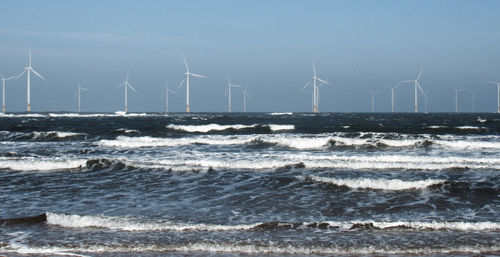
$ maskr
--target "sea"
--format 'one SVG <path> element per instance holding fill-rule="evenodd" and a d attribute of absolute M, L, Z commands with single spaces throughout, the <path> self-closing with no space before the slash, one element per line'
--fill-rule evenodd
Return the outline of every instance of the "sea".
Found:
<path fill-rule="evenodd" d="M 233 113 L 83 113 L 18 113 L 0 115 L 0 256 L 451 256 L 500 256 L 500 114 L 490 113 Z"/>

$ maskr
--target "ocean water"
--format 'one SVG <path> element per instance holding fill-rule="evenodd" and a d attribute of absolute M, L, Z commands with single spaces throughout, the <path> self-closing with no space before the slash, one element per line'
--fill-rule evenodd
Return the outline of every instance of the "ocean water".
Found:
<path fill-rule="evenodd" d="M 398 256 L 418 255 L 441 256 L 500 255 L 500 114 L 436 114 L 244 113 L 140 114 L 119 115 L 108 114 L 38 113 L 38 114 L 0 114 L 0 255 L 13 256 L 335 256 L 383 255 Z"/>

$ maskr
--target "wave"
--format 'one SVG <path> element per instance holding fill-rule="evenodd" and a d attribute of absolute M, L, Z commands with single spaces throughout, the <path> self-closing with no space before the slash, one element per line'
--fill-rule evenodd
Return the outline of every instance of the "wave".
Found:
<path fill-rule="evenodd" d="M 426 230 L 444 230 L 467 231 L 495 231 L 500 230 L 500 223 L 496 222 L 473 222 L 451 221 L 366 221 L 337 221 L 315 222 L 264 222 L 252 224 L 219 225 L 217 224 L 193 224 L 175 223 L 168 221 L 146 221 L 132 218 L 101 216 L 66 214 L 60 214 L 47 212 L 46 215 L 46 224 L 72 228 L 102 228 L 115 230 L 134 231 L 166 231 L 170 230 L 177 231 L 222 231 L 245 230 L 263 230 L 286 229 L 333 229 L 340 230 L 373 229 L 403 229 Z"/>
<path fill-rule="evenodd" d="M 461 253 L 469 254 L 496 253 L 500 251 L 500 245 L 496 244 L 488 246 L 473 245 L 467 246 L 467 245 L 444 247 L 420 247 L 376 246 L 302 246 L 286 245 L 280 246 L 271 242 L 266 244 L 234 243 L 214 243 L 204 242 L 198 243 L 177 244 L 141 245 L 142 244 L 125 245 L 121 244 L 111 245 L 91 245 L 70 247 L 66 246 L 62 247 L 54 246 L 29 246 L 21 244 L 15 244 L 9 247 L 0 247 L 0 252 L 6 252 L 24 254 L 44 254 L 74 256 L 87 256 L 79 253 L 118 253 L 123 252 L 142 253 L 191 252 L 231 253 L 256 254 L 264 254 L 321 255 L 414 255 L 451 254 L 455 255 Z"/>
<path fill-rule="evenodd" d="M 350 188 L 363 188 L 367 189 L 388 190 L 398 191 L 401 190 L 420 189 L 424 189 L 430 186 L 444 183 L 447 181 L 443 180 L 429 179 L 417 181 L 405 181 L 397 179 L 372 179 L 368 178 L 346 179 L 342 179 L 323 177 L 312 175 L 304 178 L 315 182 L 326 183 L 335 185 L 340 186 L 346 186 Z"/>
<path fill-rule="evenodd" d="M 87 134 L 83 133 L 70 132 L 60 131 L 37 131 L 26 133 L 20 132 L 0 131 L 0 137 L 4 139 L 10 140 L 21 141 L 25 140 L 42 141 L 56 141 L 73 140 L 84 139 Z"/>
<path fill-rule="evenodd" d="M 7 169 L 17 171 L 59 171 L 64 170 L 79 169 L 86 166 L 87 160 L 83 159 L 71 159 L 73 160 L 55 158 L 47 159 L 38 158 L 32 157 L 24 157 L 22 158 L 0 158 L 0 169 Z"/>
<path fill-rule="evenodd" d="M 266 128 L 272 131 L 294 130 L 295 126 L 293 125 L 283 125 L 275 124 L 261 125 L 257 124 L 247 125 L 238 124 L 230 125 L 223 125 L 212 123 L 213 124 L 199 125 L 177 125 L 173 124 L 167 125 L 168 129 L 184 131 L 192 133 L 194 132 L 203 133 L 211 132 L 215 131 L 236 130 L 248 129 L 257 128 Z"/>
<path fill-rule="evenodd" d="M 242 145 L 253 146 L 260 144 L 264 146 L 276 146 L 301 150 L 347 150 L 345 149 L 362 150 L 421 149 L 443 149 L 466 150 L 500 150 L 500 138 L 496 136 L 492 136 L 489 138 L 459 137 L 461 136 L 443 136 L 438 138 L 434 138 L 424 135 L 417 138 L 413 138 L 407 135 L 377 134 L 362 134 L 355 137 L 344 133 L 336 133 L 334 134 L 321 134 L 317 135 L 295 134 L 272 134 L 258 135 L 254 134 L 248 135 L 208 135 L 191 137 L 175 138 L 141 137 L 118 137 L 114 140 L 102 140 L 98 142 L 99 145 L 113 147 L 168 147 L 183 146 L 191 144 L 232 145 L 240 144 Z M 189 126 L 169 125 L 171 129 L 175 128 L 192 132 L 196 131 L 201 132 L 213 131 L 218 128 L 221 131 L 228 129 L 239 129 L 250 128 L 255 125 L 233 125 L 229 126 L 215 125 L 198 125 Z M 291 129 L 293 125 L 268 125 L 275 131 Z"/>
<path fill-rule="evenodd" d="M 270 115 L 275 116 L 289 115 L 293 115 L 293 112 L 273 112 L 271 113 L 270 114 Z"/>
<path fill-rule="evenodd" d="M 191 230 L 214 231 L 243 230 L 247 230 L 256 227 L 256 225 L 222 225 L 200 224 L 179 224 L 162 221 L 153 222 L 149 221 L 143 221 L 127 218 L 100 216 L 94 216 L 63 214 L 51 213 L 47 213 L 47 224 L 73 228 L 83 228 L 87 227 L 102 228 L 129 231 L 156 231 L 167 230 L 182 231 Z"/>

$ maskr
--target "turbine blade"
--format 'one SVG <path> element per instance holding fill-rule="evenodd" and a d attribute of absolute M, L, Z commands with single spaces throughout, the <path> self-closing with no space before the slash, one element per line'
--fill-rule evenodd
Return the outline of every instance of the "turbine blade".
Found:
<path fill-rule="evenodd" d="M 138 93 L 134 87 L 129 83 L 127 81 L 126 86 L 127 86 L 131 89 L 136 93 Z"/>
<path fill-rule="evenodd" d="M 402 80 L 404 81 L 400 81 L 400 83 L 408 83 L 416 81 L 414 80 Z"/>
<path fill-rule="evenodd" d="M 311 84 L 312 80 L 312 79 L 308 81 L 302 89 L 302 90 L 306 88 Z"/>
<path fill-rule="evenodd" d="M 121 83 L 114 87 L 116 87 L 117 88 L 122 86 L 126 83 L 124 82 Z"/>
<path fill-rule="evenodd" d="M 416 80 L 418 80 L 421 76 L 423 72 L 423 67 L 420 71 L 420 72 Z"/>
<path fill-rule="evenodd" d="M 187 73 L 189 73 L 189 70 L 186 59 L 184 56 L 183 58 Z"/>
<path fill-rule="evenodd" d="M 245 87 L 243 85 L 239 85 L 231 84 L 232 87 Z"/>
<path fill-rule="evenodd" d="M 179 90 L 182 86 L 186 79 L 186 77 L 184 77 L 184 78 L 180 83 L 177 89 L 177 93 Z"/>
<path fill-rule="evenodd" d="M 39 73 L 34 70 L 35 69 L 30 68 L 30 69 L 32 72 L 43 80 L 46 81 L 46 79 L 39 74 Z"/>
<path fill-rule="evenodd" d="M 26 73 L 26 68 L 24 71 L 17 76 L 16 77 L 15 79 L 17 80 L 18 79 L 25 73 Z"/>
<path fill-rule="evenodd" d="M 500 84 L 500 82 L 492 81 L 487 80 L 486 82 L 492 84 L 496 85 Z"/>
<path fill-rule="evenodd" d="M 83 87 L 80 87 L 80 90 L 87 91 L 92 91 L 88 89 Z"/>
<path fill-rule="evenodd" d="M 316 78 L 317 80 L 325 84 L 331 85 L 330 84 L 330 83 L 326 81 L 319 78 Z"/>
<path fill-rule="evenodd" d="M 205 78 L 207 78 L 207 76 L 193 73 L 189 73 L 194 77 Z"/>
<path fill-rule="evenodd" d="M 314 77 L 316 76 L 316 71 L 314 62 L 312 62 L 313 69 Z"/>

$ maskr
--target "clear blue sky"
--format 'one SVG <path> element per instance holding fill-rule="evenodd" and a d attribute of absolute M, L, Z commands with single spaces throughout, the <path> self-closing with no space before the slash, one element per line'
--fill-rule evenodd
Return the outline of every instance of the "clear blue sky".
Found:
<path fill-rule="evenodd" d="M 454 97 L 450 83 L 460 88 L 468 88 L 480 97 L 476 104 L 476 111 L 496 111 L 496 88 L 483 80 L 500 80 L 500 1 L 492 0 L 471 1 L 454 0 L 306 1 L 277 0 L 151 1 L 91 1 L 55 0 L 47 1 L 3 0 L 0 7 L 0 72 L 10 76 L 22 72 L 28 61 L 28 49 L 32 48 L 34 68 L 46 78 L 46 82 L 32 77 L 32 106 L 35 111 L 68 111 L 77 109 L 75 93 L 78 78 L 83 86 L 92 90 L 82 95 L 82 109 L 86 111 L 114 111 L 123 109 L 123 90 L 115 86 L 124 81 L 127 70 L 131 70 L 130 81 L 139 93 L 129 93 L 129 112 L 160 111 L 164 109 L 164 89 L 166 81 L 175 90 L 183 78 L 184 68 L 182 57 L 186 56 L 192 72 L 208 75 L 208 79 L 193 78 L 191 85 L 191 111 L 226 111 L 225 74 L 229 75 L 233 82 L 247 85 L 252 98 L 248 103 L 248 111 L 311 111 L 311 89 L 301 89 L 312 76 L 312 60 L 316 63 L 319 76 L 333 85 L 321 88 L 320 111 L 370 111 L 370 90 L 379 92 L 375 104 L 376 111 L 390 111 L 390 92 L 382 86 L 396 84 L 399 80 L 415 79 L 421 67 L 425 69 L 420 82 L 431 98 L 429 111 L 454 111 Z M 15 81 L 7 81 L 7 109 L 13 111 L 24 111 L 26 99 L 26 77 Z M 413 91 L 409 84 L 396 90 L 396 111 L 413 111 Z M 170 111 L 185 111 L 185 88 L 176 95 L 170 95 Z M 469 92 L 460 95 L 460 110 L 471 111 L 471 96 Z M 233 110 L 242 110 L 242 94 L 234 92 Z"/>

